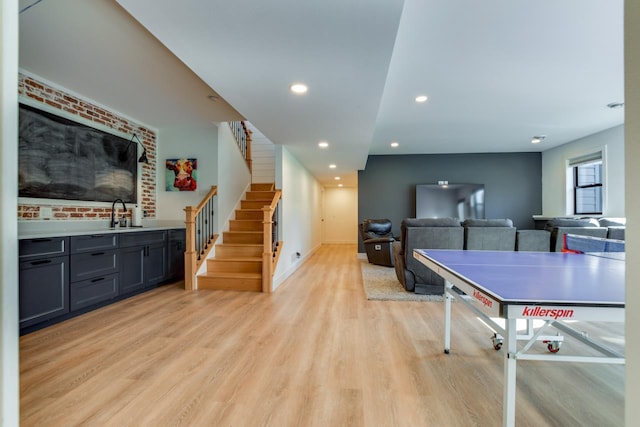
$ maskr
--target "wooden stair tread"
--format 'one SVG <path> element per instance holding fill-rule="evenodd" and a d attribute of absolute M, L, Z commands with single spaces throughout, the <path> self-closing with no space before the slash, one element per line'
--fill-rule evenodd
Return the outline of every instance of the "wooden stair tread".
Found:
<path fill-rule="evenodd" d="M 248 257 L 235 256 L 231 257 L 217 258 L 211 258 L 207 261 L 218 262 L 261 262 L 263 258 L 259 257 Z"/>
<path fill-rule="evenodd" d="M 251 191 L 273 191 L 275 184 L 273 183 L 252 183 L 251 186 Z"/>
<path fill-rule="evenodd" d="M 207 272 L 202 274 L 198 275 L 198 277 L 224 278 L 247 278 L 249 279 L 260 278 L 263 276 L 259 273 L 248 273 L 226 272 Z"/>

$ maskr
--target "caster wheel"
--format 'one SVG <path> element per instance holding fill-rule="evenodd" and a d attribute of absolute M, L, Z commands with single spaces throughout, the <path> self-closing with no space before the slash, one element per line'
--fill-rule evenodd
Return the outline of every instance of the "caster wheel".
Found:
<path fill-rule="evenodd" d="M 547 347 L 548 351 L 552 353 L 556 353 L 559 352 L 561 345 L 561 343 L 557 341 L 545 341 L 543 342 L 547 344 Z"/>
<path fill-rule="evenodd" d="M 503 338 L 498 336 L 499 335 L 495 334 L 491 337 L 492 340 L 493 348 L 497 351 L 501 349 L 503 342 Z"/>

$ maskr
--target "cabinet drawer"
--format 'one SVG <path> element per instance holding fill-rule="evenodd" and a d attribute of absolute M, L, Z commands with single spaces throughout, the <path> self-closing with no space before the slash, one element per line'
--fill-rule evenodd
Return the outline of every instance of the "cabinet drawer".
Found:
<path fill-rule="evenodd" d="M 184 229 L 175 229 L 171 230 L 168 230 L 168 239 L 171 240 L 184 240 L 186 236 L 186 230 Z"/>
<path fill-rule="evenodd" d="M 167 232 L 163 230 L 164 231 L 135 232 L 137 233 L 122 233 L 120 236 L 120 247 L 142 246 L 157 243 L 161 243 L 166 242 Z"/>
<path fill-rule="evenodd" d="M 118 271 L 117 250 L 109 250 L 107 251 L 100 251 L 88 253 L 84 253 L 71 256 L 70 265 L 70 281 L 74 282 L 91 278 L 119 272 Z"/>
<path fill-rule="evenodd" d="M 76 282 L 70 285 L 70 310 L 73 311 L 99 303 L 114 298 L 118 295 L 118 273 L 110 275 Z"/>
<path fill-rule="evenodd" d="M 89 252 L 93 252 L 103 250 L 117 249 L 118 245 L 118 238 L 117 234 L 106 234 L 102 235 L 99 234 L 95 235 L 72 236 L 70 239 L 70 248 L 71 254 Z"/>
<path fill-rule="evenodd" d="M 26 239 L 19 240 L 19 259 L 26 259 L 64 255 L 68 253 L 68 237 L 56 237 L 54 238 L 48 238 Z"/>

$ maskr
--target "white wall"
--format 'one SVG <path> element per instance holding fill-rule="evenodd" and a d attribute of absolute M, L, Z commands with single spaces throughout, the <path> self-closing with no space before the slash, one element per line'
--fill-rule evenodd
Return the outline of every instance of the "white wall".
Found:
<path fill-rule="evenodd" d="M 18 129 L 18 12 L 18 2 L 14 0 L 3 0 L 0 4 L 0 161 L 3 172 L 0 182 L 0 339 L 0 426 L 19 426 L 19 387 L 18 290 L 17 286 L 18 278 L 17 196 L 17 181 L 16 166 L 18 159 L 17 149 Z"/>
<path fill-rule="evenodd" d="M 219 179 L 216 216 L 217 225 L 216 230 L 220 235 L 219 244 L 222 240 L 222 231 L 227 231 L 226 229 L 228 220 L 234 218 L 236 207 L 250 186 L 251 176 L 245 161 L 239 149 L 236 141 L 227 123 L 221 123 L 218 128 L 218 181 Z"/>
<path fill-rule="evenodd" d="M 301 265 L 302 261 L 310 256 L 321 244 L 321 222 L 322 188 L 318 182 L 309 172 L 287 149 L 281 146 L 276 146 L 275 153 L 276 179 L 276 187 L 282 190 L 282 199 L 280 203 L 280 238 L 284 243 L 280 257 L 274 276 L 273 284 L 274 290 L 278 286 Z M 300 258 L 296 257 L 296 252 L 300 253 Z"/>
<path fill-rule="evenodd" d="M 625 117 L 626 128 L 625 143 L 626 173 L 625 180 L 629 191 L 626 197 L 626 215 L 627 219 L 626 242 L 627 261 L 626 266 L 626 343 L 626 390 L 625 423 L 627 427 L 637 426 L 640 415 L 640 384 L 637 380 L 640 376 L 640 336 L 636 329 L 640 323 L 640 201 L 637 185 L 640 181 L 640 169 L 637 165 L 640 155 L 640 3 L 636 0 L 625 0 Z"/>
<path fill-rule="evenodd" d="M 184 207 L 189 206 L 197 206 L 210 189 L 212 185 L 216 185 L 218 181 L 218 128 L 213 124 L 210 129 L 184 128 L 159 129 L 157 140 L 157 166 L 156 177 L 157 181 L 156 194 L 157 207 L 156 211 L 157 219 L 162 220 L 185 220 Z M 168 175 L 172 181 L 174 176 L 173 172 L 166 169 L 165 160 L 178 158 L 197 158 L 197 190 L 193 192 L 170 192 L 165 190 L 165 180 Z"/>
<path fill-rule="evenodd" d="M 252 168 L 252 182 L 257 183 L 275 183 L 275 147 L 273 143 L 265 137 L 261 136 L 252 140 L 251 148 Z"/>
<path fill-rule="evenodd" d="M 323 208 L 323 243 L 357 243 L 358 239 L 358 193 L 357 188 L 346 188 L 328 187 L 324 189 Z"/>
<path fill-rule="evenodd" d="M 624 126 L 622 125 L 580 139 L 546 151 L 542 152 L 542 216 L 563 216 L 567 215 L 566 177 L 567 163 L 569 159 L 593 152 L 599 149 L 605 148 L 606 163 L 604 173 L 606 190 L 603 215 L 613 217 L 625 217 L 625 196 L 624 161 L 625 157 L 624 146 Z"/>

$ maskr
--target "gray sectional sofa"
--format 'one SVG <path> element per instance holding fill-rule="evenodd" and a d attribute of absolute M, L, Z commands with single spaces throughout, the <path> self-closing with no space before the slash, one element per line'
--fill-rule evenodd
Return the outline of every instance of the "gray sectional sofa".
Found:
<path fill-rule="evenodd" d="M 470 219 L 463 222 L 456 218 L 406 218 L 401 223 L 401 233 L 400 240 L 394 242 L 392 248 L 396 275 L 399 281 L 407 291 L 424 294 L 443 294 L 445 280 L 413 258 L 413 249 L 448 249 L 522 251 L 562 251 L 563 235 L 568 233 L 588 236 L 610 238 L 624 240 L 624 219 L 578 219 L 556 218 L 548 222 L 544 230 L 517 230 L 510 219 Z"/>
<path fill-rule="evenodd" d="M 425 294 L 433 294 L 442 293 L 444 288 L 444 280 L 432 271 L 424 266 L 413 257 L 413 250 L 417 248 L 430 249 L 457 249 L 462 250 L 464 246 L 464 230 L 458 218 L 407 218 L 401 221 L 401 234 L 400 241 L 394 242 L 392 247 L 393 251 L 395 269 L 397 278 L 407 291 Z"/>
<path fill-rule="evenodd" d="M 626 223 L 624 218 L 582 218 L 578 219 L 570 218 L 555 218 L 547 222 L 545 229 L 551 233 L 550 247 L 549 251 L 561 251 L 563 246 L 564 234 L 573 234 L 577 235 L 612 239 L 621 240 L 625 240 L 625 227 Z"/>

